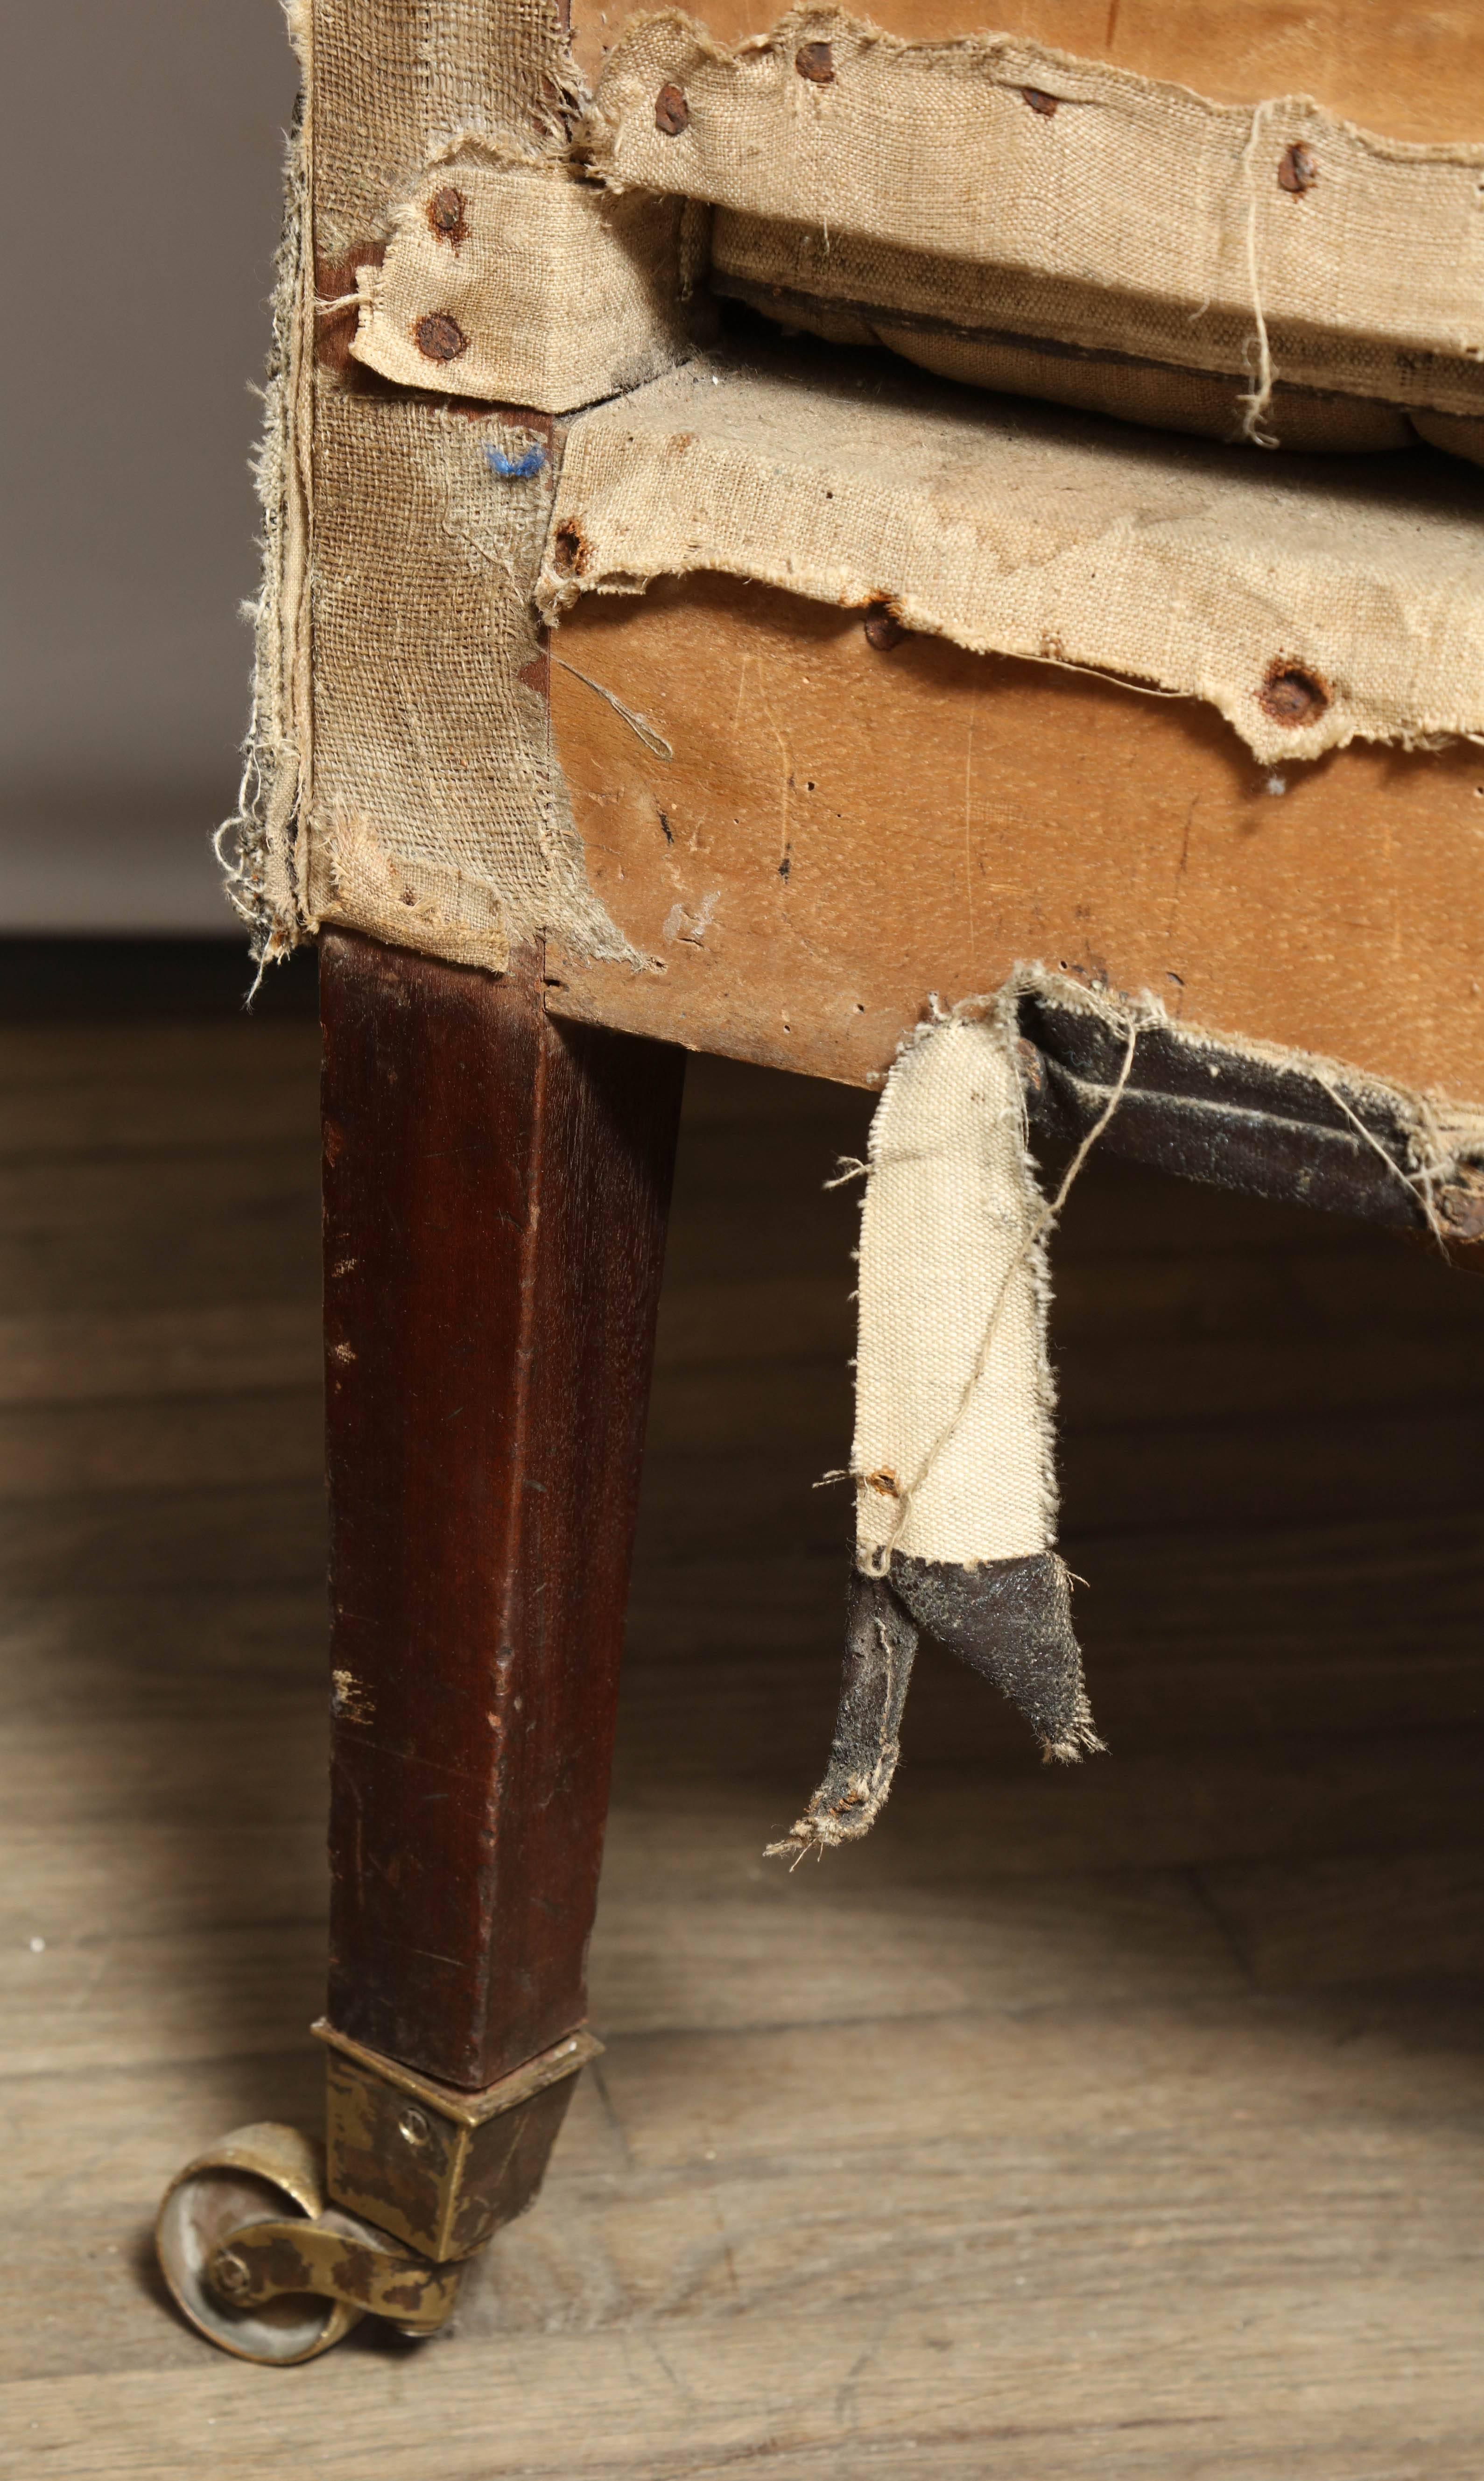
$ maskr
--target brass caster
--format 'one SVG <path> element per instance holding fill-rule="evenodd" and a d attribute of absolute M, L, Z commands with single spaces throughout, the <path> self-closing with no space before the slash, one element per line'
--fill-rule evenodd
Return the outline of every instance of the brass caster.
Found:
<path fill-rule="evenodd" d="M 167 2284 L 185 2315 L 213 2343 L 246 2361 L 279 2365 L 300 2364 L 330 2349 L 368 2312 L 387 2318 L 409 2336 L 434 2333 L 453 2309 L 460 2267 L 437 2265 L 402 2248 L 354 2215 L 325 2206 L 323 2153 L 295 2128 L 261 2122 L 233 2131 L 183 2169 L 166 2193 L 156 2226 L 157 2253 Z"/>

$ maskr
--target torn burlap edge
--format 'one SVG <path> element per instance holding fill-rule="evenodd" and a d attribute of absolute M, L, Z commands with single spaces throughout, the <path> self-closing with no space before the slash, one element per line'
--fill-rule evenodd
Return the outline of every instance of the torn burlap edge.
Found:
<path fill-rule="evenodd" d="M 311 14 L 309 0 L 284 0 L 289 31 L 300 65 L 301 87 L 288 142 L 282 229 L 274 265 L 270 352 L 264 388 L 264 418 L 252 470 L 262 519 L 259 589 L 248 610 L 255 633 L 251 693 L 237 809 L 217 832 L 216 848 L 230 902 L 248 927 L 251 953 L 260 972 L 298 945 L 306 925 L 299 881 L 298 835 L 308 796 L 311 705 L 309 576 L 314 289 L 310 197 Z"/>
<path fill-rule="evenodd" d="M 591 890 L 541 691 L 530 685 L 539 649 L 532 594 L 551 485 L 550 425 L 541 443 L 490 416 L 485 439 L 466 431 L 475 477 L 454 477 L 449 505 L 425 508 L 425 545 L 456 572 L 480 536 L 488 596 L 466 643 L 446 646 L 447 680 L 424 678 L 425 713 L 409 716 L 394 627 L 369 629 L 338 687 L 358 672 L 364 746 L 322 730 L 324 614 L 317 630 L 315 598 L 360 590 L 351 528 L 331 577 L 317 514 L 318 466 L 325 439 L 342 466 L 362 459 L 367 479 L 389 431 L 405 430 L 416 401 L 357 399 L 316 362 L 317 322 L 344 305 L 317 294 L 315 226 L 324 222 L 327 246 L 352 249 L 387 217 L 391 188 L 416 177 L 430 151 L 520 149 L 525 134 L 561 154 L 579 97 L 552 65 L 572 68 L 555 12 L 459 0 L 430 33 L 387 0 L 375 81 L 363 79 L 369 31 L 346 0 L 284 0 L 302 80 L 286 167 L 284 225 L 276 263 L 264 420 L 254 469 L 262 518 L 252 693 L 238 807 L 216 839 L 230 901 L 247 923 L 259 974 L 331 919 L 428 953 L 501 971 L 514 940 L 553 934 L 576 953 L 646 967 Z M 478 726 L 483 715 L 509 761 L 482 816 L 473 815 L 469 784 L 425 756 Z M 410 483 L 450 479 L 449 411 L 426 416 L 427 472 L 416 476 L 417 451 L 401 460 Z M 421 765 L 410 772 L 380 715 L 402 716 Z M 322 169 L 317 119 L 326 86 L 336 143 Z M 358 147 L 351 129 L 357 106 L 371 117 Z M 443 841 L 443 812 L 466 811 Z M 539 502 L 525 485 L 538 473 Z"/>
<path fill-rule="evenodd" d="M 803 344 L 776 350 L 706 353 L 631 396 L 576 417 L 568 432 L 537 604 L 554 621 L 585 592 L 640 594 L 654 577 L 712 569 L 846 608 L 883 605 L 905 626 L 969 649 L 1094 671 L 1146 692 L 1213 704 L 1262 763 L 1312 760 L 1357 738 L 1414 746 L 1484 730 L 1484 531 L 1471 475 L 1375 463 L 1264 459 L 1042 406 L 982 396 Z"/>
<path fill-rule="evenodd" d="M 1115 993 L 1029 962 L 1018 965 L 998 992 L 939 1010 L 902 1038 L 872 1127 L 863 1188 L 856 1430 L 849 1474 L 857 1488 L 857 1542 L 848 1594 L 842 1686 L 827 1772 L 798 1818 L 768 1854 L 794 1859 L 864 1837 L 881 1813 L 899 1763 L 902 1715 L 921 1632 L 998 1685 L 1028 1721 L 1047 1761 L 1101 1752 L 1071 1617 L 1070 1576 L 1055 1548 L 1054 1391 L 1046 1340 L 1052 1290 L 1046 1247 L 1074 1182 L 1128 1094 L 1140 1036 L 1155 1032 L 1207 1073 L 1269 1069 L 1306 1080 L 1328 1099 L 1408 1194 L 1441 1243 L 1450 1237 L 1436 1201 L 1484 1162 L 1484 1110 L 1396 1086 L 1322 1057 L 1181 1024 L 1156 996 Z M 1029 997 L 1095 1022 L 1121 1062 L 1051 1197 L 1044 1197 L 1029 1147 L 1021 1003 Z M 879 1183 L 900 1178 L 924 1191 L 944 1135 L 927 1114 L 897 1111 L 906 1082 L 975 1040 L 992 1076 L 958 1086 L 970 1113 L 1002 1125 L 992 1187 L 917 1195 L 889 1231 L 872 1214 Z M 989 1207 L 1010 1235 L 997 1280 L 973 1264 L 974 1223 Z M 958 1455 L 957 1503 L 923 1508 L 931 1465 Z M 1018 1348 L 995 1354 L 1018 1284 L 1025 1318 Z M 882 1470 L 894 1434 L 910 1440 L 916 1471 Z M 1400 1160 L 1375 1136 L 1378 1125 L 1403 1135 Z M 1019 1463 L 1021 1489 L 1005 1500 L 1005 1466 Z M 981 1392 L 997 1385 L 1011 1400 L 986 1408 Z"/>

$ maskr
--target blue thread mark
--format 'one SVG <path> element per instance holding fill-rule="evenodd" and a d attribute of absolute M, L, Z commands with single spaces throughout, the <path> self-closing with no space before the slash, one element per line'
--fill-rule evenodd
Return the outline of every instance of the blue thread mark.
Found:
<path fill-rule="evenodd" d="M 546 461 L 544 448 L 537 442 L 534 442 L 518 457 L 510 457 L 494 445 L 485 448 L 486 462 L 493 474 L 504 480 L 518 480 L 529 479 L 541 471 Z"/>

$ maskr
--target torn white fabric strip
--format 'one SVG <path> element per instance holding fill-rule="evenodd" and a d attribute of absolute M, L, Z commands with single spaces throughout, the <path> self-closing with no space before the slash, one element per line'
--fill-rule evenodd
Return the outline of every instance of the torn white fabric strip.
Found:
<path fill-rule="evenodd" d="M 1044 1202 L 1028 1156 L 1022 1087 L 1015 1060 L 1013 1016 L 962 1014 L 921 1030 L 893 1066 L 872 1121 L 861 1228 L 856 1419 L 851 1463 L 857 1490 L 857 1562 L 868 1573 L 882 1573 L 892 1554 L 968 1566 L 1043 1552 L 1054 1540 L 1055 1501 L 1053 1456 L 1054 1392 L 1045 1343 Z"/>
<path fill-rule="evenodd" d="M 537 595 L 554 617 L 585 591 L 639 593 L 655 576 L 716 569 L 843 606 L 885 603 L 908 628 L 947 637 L 969 648 L 1086 667 L 1214 704 L 1262 762 L 1310 758 L 1358 738 L 1403 743 L 1484 729 L 1484 515 L 1471 470 L 1418 458 L 1315 464 L 1138 432 L 1109 421 L 971 396 L 866 359 L 805 347 L 701 357 L 622 401 L 577 417 L 569 433 Z"/>

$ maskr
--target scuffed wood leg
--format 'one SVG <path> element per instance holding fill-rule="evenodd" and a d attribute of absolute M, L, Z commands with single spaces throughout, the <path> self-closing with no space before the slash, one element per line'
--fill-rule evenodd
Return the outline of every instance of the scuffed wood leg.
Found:
<path fill-rule="evenodd" d="M 547 1018 L 539 956 L 527 953 L 500 979 L 330 931 L 322 943 L 325 1371 L 332 1605 L 331 1953 L 325 2039 L 329 2067 L 328 2225 L 311 2163 L 290 2130 L 243 2129 L 177 2181 L 161 2214 L 161 2257 L 180 2305 L 216 2340 L 253 2359 L 300 2360 L 327 2347 L 365 2308 L 426 2333 L 449 2313 L 457 2261 L 534 2198 L 579 2067 L 597 2047 L 585 2030 L 585 1975 L 604 1837 L 625 1604 L 684 1056 L 669 1046 Z"/>
<path fill-rule="evenodd" d="M 332 932 L 323 949 L 325 1316 L 334 1716 L 330 2024 L 357 2042 L 460 2089 L 485 2088 L 580 2024 L 609 1785 L 619 1658 L 683 1060 L 674 1049 L 547 1019 L 534 958 L 501 979 Z"/>

